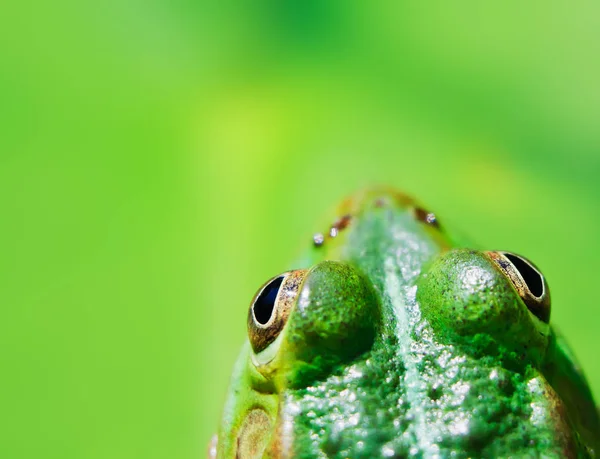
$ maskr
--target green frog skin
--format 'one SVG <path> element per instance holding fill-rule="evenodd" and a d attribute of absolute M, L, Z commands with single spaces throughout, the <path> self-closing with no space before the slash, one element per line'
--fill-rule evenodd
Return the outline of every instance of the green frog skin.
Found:
<path fill-rule="evenodd" d="M 247 318 L 248 338 L 235 365 L 219 431 L 209 447 L 209 458 L 341 458 L 594 457 L 600 446 L 600 422 L 590 389 L 565 340 L 550 325 L 550 295 L 546 281 L 538 268 L 523 257 L 508 252 L 474 250 L 448 234 L 435 216 L 405 194 L 386 188 L 372 188 L 356 194 L 342 203 L 325 234 L 316 234 L 304 259 L 289 270 L 264 283 L 251 302 Z"/>

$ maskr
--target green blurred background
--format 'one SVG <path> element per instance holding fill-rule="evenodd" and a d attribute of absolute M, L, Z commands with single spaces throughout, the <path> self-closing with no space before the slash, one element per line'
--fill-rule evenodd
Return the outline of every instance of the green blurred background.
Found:
<path fill-rule="evenodd" d="M 391 183 L 419 197 L 450 226 L 468 234 L 482 247 L 514 250 L 531 258 L 544 270 L 552 288 L 553 320 L 571 340 L 598 397 L 600 393 L 598 274 L 600 211 L 600 7 L 597 2 L 503 2 L 502 6 L 475 2 L 428 2 L 266 1 L 244 2 L 139 1 L 65 2 L 10 2 L 2 7 L 0 22 L 0 232 L 2 316 L 0 458 L 199 458 L 217 425 L 232 363 L 245 335 L 245 310 L 256 288 L 269 277 L 285 269 L 308 242 L 331 207 L 344 195 L 370 183 Z"/>

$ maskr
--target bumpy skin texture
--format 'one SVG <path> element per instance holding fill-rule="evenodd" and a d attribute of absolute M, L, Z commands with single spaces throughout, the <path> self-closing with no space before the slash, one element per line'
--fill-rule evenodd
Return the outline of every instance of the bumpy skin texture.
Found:
<path fill-rule="evenodd" d="M 249 345 L 245 346 L 236 365 L 218 437 L 218 457 L 374 458 L 379 457 L 592 457 L 600 447 L 600 421 L 589 388 L 563 339 L 529 311 L 510 282 L 483 252 L 461 248 L 439 227 L 438 222 L 407 196 L 388 189 L 373 189 L 360 193 L 343 203 L 336 217 L 347 216 L 326 241 L 314 247 L 300 267 L 309 269 L 283 331 L 271 346 L 269 362 L 259 361 Z"/>

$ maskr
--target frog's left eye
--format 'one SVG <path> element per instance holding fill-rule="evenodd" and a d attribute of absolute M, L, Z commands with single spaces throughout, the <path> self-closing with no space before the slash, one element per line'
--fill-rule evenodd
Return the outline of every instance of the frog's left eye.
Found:
<path fill-rule="evenodd" d="M 260 288 L 253 299 L 248 312 L 248 333 L 251 346 L 256 354 L 263 351 L 277 339 L 287 322 L 289 315 L 308 270 L 296 270 L 282 274 L 271 279 Z"/>
<path fill-rule="evenodd" d="M 544 277 L 537 267 L 530 261 L 524 257 L 509 252 L 495 251 L 487 253 L 493 262 L 511 282 L 519 295 L 529 310 L 543 322 L 548 323 L 550 316 L 550 295 L 548 286 Z"/>

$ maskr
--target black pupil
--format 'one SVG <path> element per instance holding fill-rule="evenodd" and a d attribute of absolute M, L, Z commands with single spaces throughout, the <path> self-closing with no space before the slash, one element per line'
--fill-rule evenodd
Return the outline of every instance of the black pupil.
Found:
<path fill-rule="evenodd" d="M 505 253 L 504 255 L 508 258 L 520 273 L 532 294 L 536 297 L 540 297 L 543 293 L 543 281 L 540 273 L 521 258 L 511 254 Z"/>
<path fill-rule="evenodd" d="M 256 321 L 262 325 L 264 325 L 268 322 L 272 315 L 278 293 L 284 278 L 282 277 L 278 277 L 270 282 L 262 291 L 254 303 L 253 308 L 254 314 Z"/>

